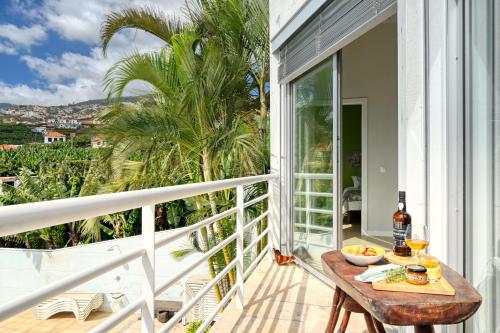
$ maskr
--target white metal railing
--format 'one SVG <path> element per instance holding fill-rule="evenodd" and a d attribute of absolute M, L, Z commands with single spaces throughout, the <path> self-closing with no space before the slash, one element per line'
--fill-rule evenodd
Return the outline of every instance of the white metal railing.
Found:
<path fill-rule="evenodd" d="M 159 330 L 160 333 L 167 332 L 212 288 L 232 269 L 236 267 L 236 282 L 196 332 L 201 333 L 207 328 L 219 312 L 229 301 L 233 295 L 237 293 L 237 307 L 244 308 L 244 279 L 250 275 L 264 255 L 271 252 L 270 240 L 245 271 L 243 266 L 244 256 L 266 236 L 272 235 L 272 222 L 245 249 L 243 241 L 244 233 L 270 214 L 269 209 L 245 225 L 244 209 L 270 197 L 268 193 L 244 203 L 244 186 L 262 182 L 269 182 L 268 189 L 272 188 L 272 181 L 279 176 L 271 174 L 209 182 L 83 197 L 8 206 L 0 208 L 0 237 L 82 220 L 141 207 L 142 217 L 142 242 L 140 247 L 103 263 L 80 272 L 6 303 L 0 306 L 0 321 L 8 318 L 32 307 L 43 301 L 69 290 L 133 260 L 141 258 L 142 282 L 141 296 L 94 328 L 91 332 L 106 332 L 117 325 L 136 311 L 141 310 L 141 332 L 154 333 L 154 299 L 160 294 L 186 275 L 194 268 L 236 240 L 236 258 L 228 265 L 187 304 Z M 236 214 L 236 232 L 219 243 L 169 279 L 158 284 L 155 280 L 155 250 L 233 214 Z M 176 232 L 161 240 L 155 242 L 155 204 L 163 203 L 236 187 L 236 206 Z"/>
<path fill-rule="evenodd" d="M 302 180 L 305 182 L 305 189 L 301 187 L 294 192 L 295 196 L 300 196 L 305 198 L 305 207 L 293 206 L 294 211 L 305 212 L 305 223 L 294 223 L 295 227 L 303 228 L 305 231 L 305 240 L 295 240 L 299 242 L 306 244 L 306 246 L 311 245 L 317 245 L 310 241 L 310 236 L 313 231 L 333 232 L 333 227 L 321 226 L 312 223 L 312 215 L 313 213 L 330 215 L 335 216 L 335 210 L 333 209 L 316 208 L 313 204 L 313 198 L 319 197 L 330 198 L 334 199 L 333 186 L 331 192 L 318 192 L 313 190 L 313 181 L 323 181 L 327 180 L 334 181 L 334 174 L 328 173 L 294 173 L 294 178 Z"/>

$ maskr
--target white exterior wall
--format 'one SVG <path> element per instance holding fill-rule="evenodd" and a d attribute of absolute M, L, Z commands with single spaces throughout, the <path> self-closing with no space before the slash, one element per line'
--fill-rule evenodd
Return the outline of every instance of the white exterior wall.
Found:
<path fill-rule="evenodd" d="M 127 252 L 141 246 L 141 236 L 130 237 L 90 244 L 54 250 L 35 250 L 0 248 L 0 304 L 38 289 L 63 278 L 97 265 L 116 256 Z M 105 302 L 101 310 L 108 311 L 116 311 L 120 308 L 137 299 L 141 293 L 141 257 L 131 262 L 107 273 L 84 284 L 74 290 L 83 291 L 100 292 L 105 294 Z M 161 248 L 156 250 L 155 262 L 156 266 L 156 284 L 163 282 L 202 255 L 199 253 L 194 253 L 180 260 L 173 258 L 170 253 L 174 250 L 184 248 L 190 245 L 188 238 L 184 237 Z M 186 278 L 178 282 L 156 299 L 183 302 L 183 286 Z M 190 273 L 190 275 L 209 275 L 207 264 L 201 264 Z M 165 237 L 173 231 L 156 232 L 157 240 Z M 125 296 L 120 298 L 121 293 Z"/>
<path fill-rule="evenodd" d="M 412 216 L 412 223 L 426 223 L 426 130 L 425 107 L 425 61 L 424 36 L 425 32 L 424 21 L 424 0 L 409 0 L 407 1 L 398 1 L 398 58 L 399 74 L 398 78 L 399 122 L 399 190 L 406 190 L 407 208 Z"/>
<path fill-rule="evenodd" d="M 285 25 L 298 11 L 308 0 L 269 0 L 270 16 L 270 35 L 271 39 L 275 36 L 277 32 L 281 30 Z"/>

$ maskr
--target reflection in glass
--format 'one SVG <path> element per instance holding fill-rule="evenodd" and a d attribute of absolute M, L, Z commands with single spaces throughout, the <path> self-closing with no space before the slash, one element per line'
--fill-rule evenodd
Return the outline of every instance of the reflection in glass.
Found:
<path fill-rule="evenodd" d="M 294 254 L 317 269 L 321 269 L 321 254 L 332 249 L 333 245 L 334 207 L 334 199 L 333 195 L 335 155 L 334 156 L 333 137 L 334 120 L 333 111 L 333 68 L 331 60 L 293 83 L 294 121 L 293 164 L 294 190 Z"/>

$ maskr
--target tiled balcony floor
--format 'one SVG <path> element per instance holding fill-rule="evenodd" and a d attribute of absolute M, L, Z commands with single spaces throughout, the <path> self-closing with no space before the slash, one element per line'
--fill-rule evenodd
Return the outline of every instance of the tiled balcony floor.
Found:
<path fill-rule="evenodd" d="M 323 332 L 326 327 L 333 295 L 333 289 L 299 267 L 293 264 L 285 266 L 279 266 L 266 257 L 261 262 L 245 284 L 245 297 L 246 305 L 244 310 L 237 310 L 235 306 L 235 299 L 231 302 L 220 318 L 210 330 L 210 333 L 310 333 Z M 63 313 L 55 315 L 47 320 L 36 320 L 31 311 L 26 311 L 20 314 L 0 323 L 0 332 L 19 333 L 28 333 L 65 332 L 78 333 L 87 332 L 108 317 L 110 313 L 98 312 L 92 313 L 85 322 L 80 322 L 75 319 L 72 313 Z M 140 332 L 140 321 L 135 314 L 110 332 L 117 333 L 125 333 Z M 364 320 L 362 315 L 352 313 L 347 332 L 352 333 L 360 333 L 366 331 Z M 184 333 L 186 328 L 179 323 L 171 333 Z M 162 325 L 155 321 L 156 330 Z M 338 322 L 344 316 L 342 312 Z"/>
<path fill-rule="evenodd" d="M 245 284 L 245 298 L 246 306 L 244 310 L 237 310 L 235 306 L 236 300 L 232 301 L 221 317 L 210 330 L 210 332 L 225 333 L 265 333 L 269 332 L 278 333 L 294 333 L 298 332 L 309 333 L 324 332 L 328 319 L 334 290 L 296 265 L 279 266 L 265 257 Z M 352 333 L 360 333 L 366 330 L 363 316 L 353 313 L 351 317 L 347 332 Z M 343 315 L 341 312 L 339 323 Z"/>
<path fill-rule="evenodd" d="M 108 317 L 112 313 L 98 312 L 94 312 L 90 314 L 86 321 L 81 322 L 75 319 L 73 313 L 59 313 L 46 320 L 37 320 L 31 311 L 31 309 L 0 323 L 0 332 L 5 333 L 81 333 L 89 331 Z M 109 332 L 116 333 L 137 333 L 141 331 L 140 321 L 137 316 L 131 316 L 126 320 Z M 185 328 L 180 323 L 170 332 L 177 333 L 185 333 Z M 155 325 L 156 329 L 161 328 L 161 323 L 155 320 Z"/>

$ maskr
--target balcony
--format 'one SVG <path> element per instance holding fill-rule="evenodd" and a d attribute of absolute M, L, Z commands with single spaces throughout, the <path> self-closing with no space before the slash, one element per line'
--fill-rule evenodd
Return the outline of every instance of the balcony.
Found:
<path fill-rule="evenodd" d="M 271 244 L 274 237 L 273 222 L 245 247 L 242 236 L 265 217 L 270 217 L 270 208 L 251 221 L 245 222 L 245 209 L 252 205 L 269 199 L 269 193 L 244 202 L 245 186 L 268 181 L 268 188 L 272 188 L 276 175 L 257 176 L 194 184 L 59 200 L 4 207 L 0 210 L 0 236 L 19 233 L 135 208 L 142 207 L 142 233 L 138 247 L 128 252 L 117 254 L 91 267 L 0 305 L 0 329 L 12 332 L 32 331 L 83 332 L 184 332 L 185 328 L 179 321 L 232 269 L 236 269 L 236 282 L 205 320 L 197 332 L 202 332 L 218 318 L 210 330 L 216 332 L 314 332 L 323 330 L 328 318 L 333 290 L 314 276 L 295 265 L 279 266 L 271 261 Z M 36 320 L 30 309 L 41 302 L 71 290 L 118 267 L 129 264 L 135 260 L 139 263 L 141 286 L 140 296 L 115 313 L 93 312 L 85 322 L 77 321 L 72 314 L 62 313 L 43 321 Z M 177 230 L 165 237 L 158 237 L 154 231 L 154 204 L 186 198 L 211 192 L 236 188 L 236 206 L 188 227 Z M 236 232 L 198 257 L 188 265 L 174 272 L 164 281 L 155 280 L 155 272 L 161 266 L 161 262 L 155 262 L 155 253 L 164 246 L 231 215 L 236 215 Z M 236 242 L 236 258 L 190 300 L 185 302 L 180 310 L 164 325 L 155 319 L 155 298 L 187 275 L 195 268 L 235 240 Z M 269 243 L 248 262 L 248 255 L 265 236 L 269 236 Z M 354 317 L 351 329 L 363 330 L 363 323 Z"/>

